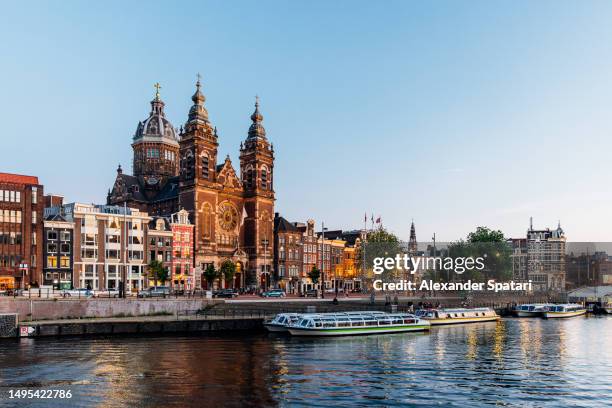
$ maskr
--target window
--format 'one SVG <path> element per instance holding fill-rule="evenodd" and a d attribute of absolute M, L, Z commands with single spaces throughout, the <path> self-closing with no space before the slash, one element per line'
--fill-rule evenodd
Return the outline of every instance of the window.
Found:
<path fill-rule="evenodd" d="M 209 178 L 209 159 L 207 155 L 203 155 L 201 159 L 202 171 L 202 178 L 206 179 L 207 181 Z"/>
<path fill-rule="evenodd" d="M 57 232 L 55 231 L 47 231 L 47 239 L 50 240 L 57 240 L 58 236 Z"/>
<path fill-rule="evenodd" d="M 266 167 L 263 167 L 261 171 L 261 188 L 265 190 L 266 188 L 267 190 L 268 182 L 268 172 Z"/>
<path fill-rule="evenodd" d="M 19 203 L 21 202 L 21 194 L 18 190 L 16 193 L 16 202 Z"/>
<path fill-rule="evenodd" d="M 60 259 L 60 268 L 69 268 L 70 266 L 70 258 L 65 256 L 62 256 Z"/>
<path fill-rule="evenodd" d="M 57 258 L 54 256 L 48 256 L 47 259 L 47 267 L 50 268 L 57 268 Z"/>
<path fill-rule="evenodd" d="M 32 204 L 37 204 L 37 188 L 38 187 L 34 186 L 32 188 Z"/>
<path fill-rule="evenodd" d="M 36 224 L 37 222 L 37 213 L 36 211 L 32 211 L 32 224 Z"/>
<path fill-rule="evenodd" d="M 70 232 L 66 231 L 61 231 L 60 234 L 60 240 L 63 241 L 70 241 Z"/>
<path fill-rule="evenodd" d="M 284 265 L 280 265 L 279 268 L 279 275 L 280 277 L 284 277 L 285 275 L 285 267 Z"/>
<path fill-rule="evenodd" d="M 60 246 L 60 251 L 62 254 L 66 254 L 70 252 L 70 247 L 71 247 L 69 243 L 61 243 Z"/>
<path fill-rule="evenodd" d="M 37 236 L 35 231 L 33 231 L 31 235 L 31 241 L 32 239 L 31 245 L 36 245 L 37 243 Z"/>
<path fill-rule="evenodd" d="M 47 243 L 47 252 L 50 253 L 57 253 L 57 244 L 52 242 L 48 242 L 50 243 Z"/>

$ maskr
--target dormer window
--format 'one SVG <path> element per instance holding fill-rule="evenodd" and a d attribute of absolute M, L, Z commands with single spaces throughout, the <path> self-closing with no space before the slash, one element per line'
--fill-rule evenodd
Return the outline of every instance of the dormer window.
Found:
<path fill-rule="evenodd" d="M 268 188 L 268 172 L 266 167 L 263 167 L 261 171 L 261 188 L 265 190 Z"/>

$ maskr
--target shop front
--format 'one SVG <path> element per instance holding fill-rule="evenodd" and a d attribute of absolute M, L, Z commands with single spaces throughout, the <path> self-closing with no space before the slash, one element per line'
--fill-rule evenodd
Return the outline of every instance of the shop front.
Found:
<path fill-rule="evenodd" d="M 12 290 L 15 289 L 15 278 L 11 276 L 0 276 L 0 291 Z"/>

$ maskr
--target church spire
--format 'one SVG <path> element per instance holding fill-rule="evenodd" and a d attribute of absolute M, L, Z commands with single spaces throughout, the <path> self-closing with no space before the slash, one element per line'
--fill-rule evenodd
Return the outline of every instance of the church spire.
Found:
<path fill-rule="evenodd" d="M 417 242 L 414 222 L 412 219 L 410 230 L 409 247 L 409 251 L 411 255 L 415 255 L 417 252 L 417 246 L 418 248 Z"/>
<path fill-rule="evenodd" d="M 266 135 L 265 129 L 262 124 L 263 119 L 263 115 L 259 112 L 259 97 L 256 95 L 255 110 L 251 116 L 252 123 L 249 129 L 248 134 L 248 139 L 256 138 L 260 138 L 265 139 Z"/>
<path fill-rule="evenodd" d="M 201 90 L 201 81 L 200 83 L 201 75 L 197 74 L 196 90 L 192 98 L 193 104 L 189 112 L 187 124 L 197 123 L 197 122 L 209 124 L 208 116 L 208 113 L 204 105 L 206 99 Z"/>

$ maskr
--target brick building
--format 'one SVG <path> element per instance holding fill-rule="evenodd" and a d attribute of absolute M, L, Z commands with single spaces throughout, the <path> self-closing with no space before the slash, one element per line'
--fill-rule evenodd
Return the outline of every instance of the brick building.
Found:
<path fill-rule="evenodd" d="M 275 274 L 274 281 L 277 285 L 288 293 L 299 293 L 299 283 L 303 274 L 302 261 L 302 234 L 298 228 L 277 213 L 275 213 L 274 226 L 274 268 Z"/>
<path fill-rule="evenodd" d="M 202 271 L 211 264 L 218 268 L 225 260 L 233 261 L 238 269 L 236 287 L 266 287 L 264 280 L 272 274 L 273 252 L 273 220 L 275 195 L 273 185 L 274 151 L 266 136 L 258 100 L 255 106 L 247 136 L 240 148 L 240 174 L 235 170 L 228 156 L 218 165 L 218 132 L 209 119 L 199 78 L 187 120 L 181 131 L 176 131 L 165 115 L 163 102 L 158 91 L 151 105 L 149 117 L 138 125 L 133 138 L 133 175 L 126 175 L 119 166 L 113 188 L 108 192 L 107 203 L 137 208 L 150 214 L 167 217 L 181 209 L 186 209 L 194 229 L 193 255 L 198 271 Z"/>
<path fill-rule="evenodd" d="M 43 284 L 52 286 L 56 289 L 73 289 L 73 284 L 74 239 L 74 222 L 67 221 L 61 212 L 50 213 L 45 208 L 43 242 Z M 44 202 L 47 203 L 47 195 Z"/>
<path fill-rule="evenodd" d="M 0 173 L 0 290 L 19 288 L 24 288 L 31 284 L 37 285 L 42 282 L 42 253 L 43 217 L 44 204 L 43 195 L 43 188 L 37 177 L 5 173 Z"/>

